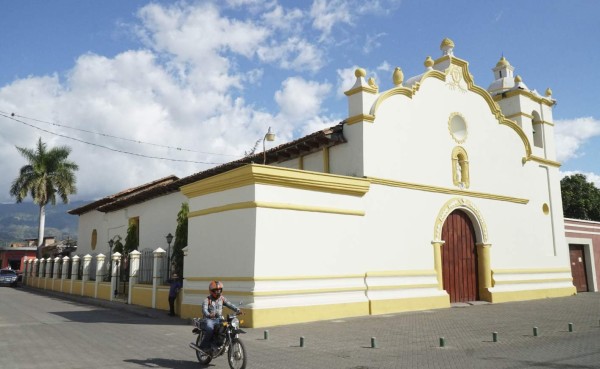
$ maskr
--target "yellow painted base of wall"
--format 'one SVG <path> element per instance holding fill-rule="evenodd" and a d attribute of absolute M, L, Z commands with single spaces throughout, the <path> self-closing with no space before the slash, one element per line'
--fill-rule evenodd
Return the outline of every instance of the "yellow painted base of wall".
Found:
<path fill-rule="evenodd" d="M 112 291 L 111 288 L 111 284 L 109 283 L 103 282 L 98 284 L 98 294 L 97 298 L 105 300 L 110 300 Z"/>
<path fill-rule="evenodd" d="M 134 286 L 132 289 L 132 295 L 131 300 L 133 305 L 138 305 L 152 308 L 152 286 L 150 285 L 142 287 Z"/>
<path fill-rule="evenodd" d="M 387 314 L 410 311 L 446 308 L 450 307 L 450 301 L 449 296 L 432 296 L 428 297 L 423 297 L 400 299 L 378 300 L 370 300 L 370 311 L 371 315 Z"/>
<path fill-rule="evenodd" d="M 298 323 L 317 321 L 369 315 L 369 310 L 368 302 L 363 302 L 359 303 L 329 305 L 307 306 L 302 306 L 281 308 L 265 309 L 242 309 L 245 313 L 240 319 L 244 321 L 243 326 L 250 328 L 256 328 Z M 202 315 L 201 306 L 197 305 L 181 304 L 181 318 L 187 318 L 198 317 Z"/>
<path fill-rule="evenodd" d="M 495 292 L 491 292 L 491 300 L 493 303 L 517 301 L 521 301 L 557 297 L 563 297 L 575 295 L 577 294 L 575 286 L 571 287 L 556 289 L 542 289 L 519 291 Z"/>

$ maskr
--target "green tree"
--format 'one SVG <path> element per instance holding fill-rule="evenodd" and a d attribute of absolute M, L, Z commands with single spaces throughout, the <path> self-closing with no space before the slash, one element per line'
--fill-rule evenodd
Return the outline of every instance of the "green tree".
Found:
<path fill-rule="evenodd" d="M 564 177 L 561 181 L 561 189 L 563 205 L 563 212 L 565 217 L 586 220 L 600 221 L 600 190 L 592 183 L 587 181 L 585 175 L 581 174 L 576 174 Z"/>
<path fill-rule="evenodd" d="M 123 253 L 127 255 L 131 252 L 138 249 L 139 243 L 139 238 L 136 224 L 132 223 L 128 228 L 124 246 L 123 247 Z"/>
<path fill-rule="evenodd" d="M 40 207 L 39 216 L 38 243 L 37 258 L 41 256 L 40 252 L 44 242 L 45 212 L 46 205 L 50 204 L 55 205 L 57 196 L 66 204 L 69 200 L 68 196 L 76 193 L 76 180 L 75 173 L 78 169 L 78 165 L 68 159 L 71 150 L 67 145 L 48 149 L 45 143 L 39 138 L 36 148 L 32 149 L 16 147 L 19 152 L 29 163 L 21 167 L 19 175 L 12 183 L 10 190 L 10 195 L 15 197 L 18 204 L 29 194 L 32 198 L 34 203 Z"/>
<path fill-rule="evenodd" d="M 187 203 L 182 203 L 181 208 L 178 214 L 177 219 L 177 225 L 173 250 L 172 259 L 172 263 L 174 267 L 174 271 L 180 276 L 183 276 L 183 264 L 184 260 L 183 249 L 187 246 L 188 232 L 188 219 L 189 207 Z"/>

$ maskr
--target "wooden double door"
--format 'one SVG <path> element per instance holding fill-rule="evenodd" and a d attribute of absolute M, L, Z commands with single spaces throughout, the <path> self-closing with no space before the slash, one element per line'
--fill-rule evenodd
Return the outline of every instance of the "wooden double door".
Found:
<path fill-rule="evenodd" d="M 442 247 L 442 265 L 443 287 L 450 296 L 450 302 L 462 302 L 479 300 L 478 272 L 478 265 L 476 239 L 473 224 L 466 213 L 459 210 L 454 210 L 447 218 L 442 229 L 442 240 L 446 242 Z"/>

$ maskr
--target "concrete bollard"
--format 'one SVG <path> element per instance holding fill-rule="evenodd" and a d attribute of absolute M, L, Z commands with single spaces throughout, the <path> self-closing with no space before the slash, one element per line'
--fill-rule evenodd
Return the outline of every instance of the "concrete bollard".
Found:
<path fill-rule="evenodd" d="M 305 341 L 305 337 L 301 336 L 300 339 L 300 347 L 304 347 Z"/>
<path fill-rule="evenodd" d="M 493 342 L 497 342 L 498 340 L 498 333 L 496 332 L 494 332 L 492 333 L 493 337 Z"/>
<path fill-rule="evenodd" d="M 573 323 L 568 323 L 568 326 L 569 332 L 573 332 Z"/>
<path fill-rule="evenodd" d="M 538 334 L 538 327 L 533 327 L 533 336 L 536 336 L 537 338 Z"/>
<path fill-rule="evenodd" d="M 375 337 L 371 337 L 371 348 L 378 348 L 376 339 Z"/>
<path fill-rule="evenodd" d="M 441 348 L 445 347 L 445 339 L 444 337 L 440 337 L 439 340 L 439 347 L 443 347 Z"/>
<path fill-rule="evenodd" d="M 264 332 L 264 340 L 268 340 L 269 338 L 269 332 L 270 331 L 266 330 Z"/>

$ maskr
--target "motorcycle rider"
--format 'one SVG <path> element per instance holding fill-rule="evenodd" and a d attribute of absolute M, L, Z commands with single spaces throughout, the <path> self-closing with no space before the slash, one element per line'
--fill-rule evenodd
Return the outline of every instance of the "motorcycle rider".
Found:
<path fill-rule="evenodd" d="M 211 346 L 214 330 L 216 325 L 220 324 L 222 317 L 223 305 L 240 314 L 241 310 L 233 304 L 222 295 L 223 287 L 223 283 L 219 281 L 211 281 L 209 284 L 209 295 L 204 300 L 202 305 L 203 317 L 203 326 L 204 334 L 203 339 L 200 345 L 200 349 L 205 353 L 209 354 L 211 350 Z"/>

